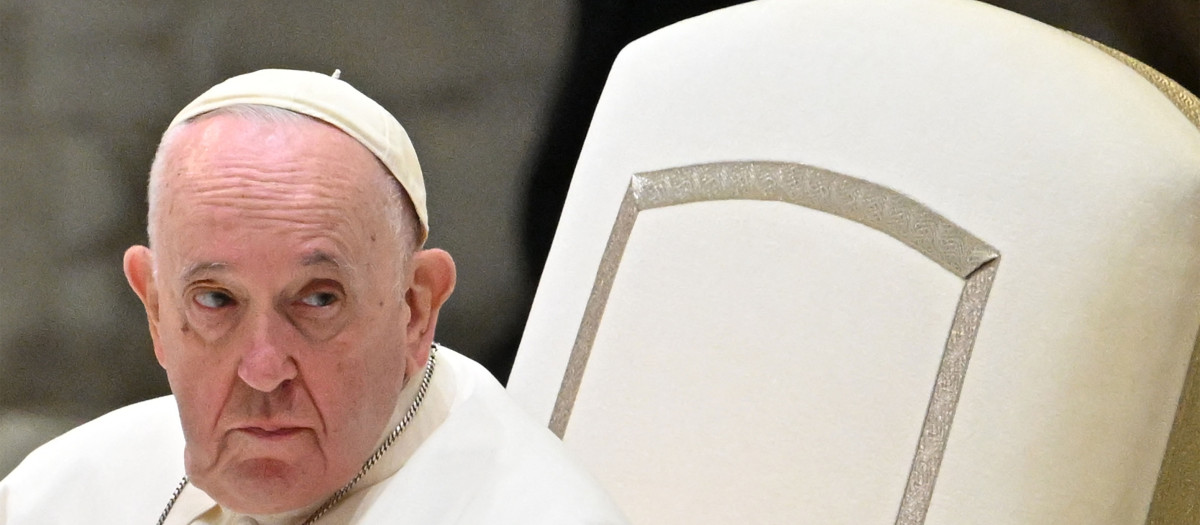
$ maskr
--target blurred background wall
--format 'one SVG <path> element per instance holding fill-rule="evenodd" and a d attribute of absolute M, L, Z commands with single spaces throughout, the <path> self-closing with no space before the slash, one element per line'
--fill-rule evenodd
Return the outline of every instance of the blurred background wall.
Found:
<path fill-rule="evenodd" d="M 230 2 L 179 0 L 0 0 L 0 283 L 0 477 L 34 446 L 74 425 L 122 405 L 167 393 L 166 380 L 152 356 L 140 304 L 126 286 L 120 267 L 123 249 L 145 241 L 144 177 L 160 133 L 176 111 L 208 87 L 230 76 L 264 67 L 286 67 L 328 72 L 340 67 L 343 78 L 390 109 L 407 128 L 421 158 L 428 186 L 432 229 L 430 244 L 450 250 L 459 265 L 459 286 L 441 318 L 438 340 L 480 360 L 505 380 L 587 125 L 613 58 L 625 43 L 669 23 L 738 2 L 703 0 L 445 0 L 308 2 L 277 0 Z M 1200 0 L 998 0 L 990 2 L 1109 44 L 1149 63 L 1196 92 L 1200 84 Z"/>

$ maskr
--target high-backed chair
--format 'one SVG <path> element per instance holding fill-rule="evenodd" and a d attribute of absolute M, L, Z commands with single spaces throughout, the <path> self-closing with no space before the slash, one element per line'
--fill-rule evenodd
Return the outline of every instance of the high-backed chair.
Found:
<path fill-rule="evenodd" d="M 963 0 L 763 0 L 688 20 L 635 41 L 618 58 L 592 122 L 510 380 L 510 390 L 534 416 L 546 421 L 601 479 L 636 523 L 988 524 L 1085 524 L 1200 523 L 1199 380 L 1191 378 L 1200 310 L 1200 103 L 1171 80 L 1097 43 L 984 4 Z"/>

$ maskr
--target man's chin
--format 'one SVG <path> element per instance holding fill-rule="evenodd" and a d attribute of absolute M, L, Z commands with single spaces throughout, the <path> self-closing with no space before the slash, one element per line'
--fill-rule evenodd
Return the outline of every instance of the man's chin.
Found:
<path fill-rule="evenodd" d="M 320 476 L 307 475 L 294 466 L 276 459 L 249 459 L 228 466 L 221 472 L 205 475 L 193 476 L 192 483 L 204 491 L 223 507 L 239 513 L 259 515 L 277 514 L 316 506 L 337 488 L 326 490 L 312 482 Z"/>

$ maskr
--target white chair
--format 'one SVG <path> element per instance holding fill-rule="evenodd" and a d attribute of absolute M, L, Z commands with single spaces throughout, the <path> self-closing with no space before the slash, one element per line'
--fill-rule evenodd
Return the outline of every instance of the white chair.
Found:
<path fill-rule="evenodd" d="M 658 31 L 628 46 L 614 67 L 592 123 L 508 386 L 533 416 L 546 421 L 600 478 L 636 523 L 996 524 L 1090 524 L 1194 523 L 1200 497 L 1198 440 L 1200 381 L 1188 379 L 1200 318 L 1200 102 L 1166 78 L 1092 42 L 982 3 L 960 0 L 763 0 L 705 15 Z"/>

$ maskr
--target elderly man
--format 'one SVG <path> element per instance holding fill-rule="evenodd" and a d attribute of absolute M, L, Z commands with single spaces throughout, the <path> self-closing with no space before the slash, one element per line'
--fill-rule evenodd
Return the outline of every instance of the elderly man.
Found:
<path fill-rule="evenodd" d="M 340 79 L 309 72 L 266 70 L 228 79 L 189 104 L 167 128 L 151 170 L 149 188 L 149 247 L 135 246 L 125 253 L 124 268 L 128 281 L 145 306 L 155 354 L 167 374 L 173 395 L 120 409 L 70 432 L 37 450 L 0 485 L 0 523 L 270 523 L 624 523 L 604 492 L 566 456 L 558 440 L 525 417 L 481 366 L 432 342 L 439 310 L 455 285 L 455 267 L 447 252 L 422 248 L 427 232 L 424 185 L 416 157 L 405 131 L 387 111 Z"/>

